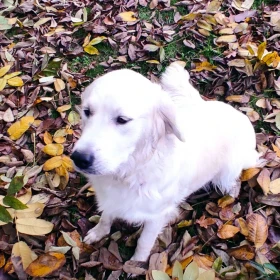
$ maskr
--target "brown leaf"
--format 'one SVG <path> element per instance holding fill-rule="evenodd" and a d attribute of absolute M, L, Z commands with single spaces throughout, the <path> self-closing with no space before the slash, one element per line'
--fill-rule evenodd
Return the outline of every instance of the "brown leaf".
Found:
<path fill-rule="evenodd" d="M 250 99 L 248 96 L 244 95 L 230 95 L 232 96 L 228 96 L 227 95 L 226 100 L 230 102 L 245 103 L 248 103 Z"/>
<path fill-rule="evenodd" d="M 262 189 L 265 195 L 267 195 L 269 191 L 270 187 L 270 173 L 268 169 L 264 168 L 260 173 L 257 178 L 257 181 L 260 186 Z"/>
<path fill-rule="evenodd" d="M 246 220 L 247 222 L 249 233 L 247 239 L 252 242 L 253 242 L 256 248 L 260 248 L 265 242 L 268 236 L 268 227 L 266 218 L 259 214 L 255 213 L 253 213 L 248 216 Z"/>
<path fill-rule="evenodd" d="M 44 277 L 50 274 L 59 269 L 65 264 L 66 260 L 65 255 L 60 253 L 53 252 L 49 252 L 40 256 L 27 267 L 26 272 L 29 275 L 33 277 Z"/>
<path fill-rule="evenodd" d="M 233 226 L 231 225 L 225 224 L 219 229 L 217 234 L 219 238 L 223 239 L 227 239 L 232 237 L 237 233 L 240 231 L 238 227 Z"/>
<path fill-rule="evenodd" d="M 241 175 L 241 181 L 247 181 L 251 179 L 256 175 L 259 173 L 260 169 L 258 168 L 249 168 L 251 169 L 244 170 Z"/>
<path fill-rule="evenodd" d="M 222 208 L 223 208 L 233 203 L 235 200 L 234 198 L 228 195 L 226 196 L 225 196 L 218 200 L 218 206 Z"/>
<path fill-rule="evenodd" d="M 244 235 L 244 236 L 248 236 L 249 232 L 247 224 L 245 220 L 241 217 L 235 220 L 235 225 L 240 229 L 240 233 Z"/>
<path fill-rule="evenodd" d="M 250 260 L 254 258 L 255 256 L 254 250 L 251 246 L 247 245 L 243 245 L 243 246 L 232 248 L 228 250 L 228 254 L 239 260 Z"/>

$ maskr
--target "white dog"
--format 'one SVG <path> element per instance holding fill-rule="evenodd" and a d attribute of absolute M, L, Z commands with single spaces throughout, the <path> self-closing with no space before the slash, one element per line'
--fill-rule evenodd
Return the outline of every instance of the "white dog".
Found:
<path fill-rule="evenodd" d="M 103 213 L 97 226 L 90 230 L 85 238 L 85 242 L 90 243 L 97 242 L 110 232 L 110 228 L 114 219 L 119 218 L 131 223 L 144 224 L 133 259 L 139 261 L 146 261 L 157 237 L 165 225 L 177 215 L 179 203 L 209 182 L 219 187 L 222 191 L 235 197 L 239 194 L 240 186 L 239 176 L 242 170 L 256 165 L 259 156 L 255 149 L 256 141 L 253 127 L 247 117 L 229 105 L 215 101 L 205 102 L 188 81 L 189 75 L 180 64 L 172 63 L 161 78 L 161 85 L 153 83 L 141 75 L 131 70 L 119 70 L 113 71 L 95 80 L 84 92 L 82 98 L 82 113 L 83 131 L 81 137 L 76 144 L 72 156 L 77 171 L 84 173 L 95 188 L 99 209 Z"/>

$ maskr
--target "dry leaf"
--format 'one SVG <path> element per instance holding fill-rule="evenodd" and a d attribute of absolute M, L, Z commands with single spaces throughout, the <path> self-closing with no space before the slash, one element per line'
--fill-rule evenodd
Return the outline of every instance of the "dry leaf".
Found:
<path fill-rule="evenodd" d="M 62 165 L 62 157 L 60 156 L 56 156 L 48 160 L 44 163 L 43 170 L 45 171 L 49 171 Z"/>
<path fill-rule="evenodd" d="M 29 128 L 34 121 L 34 117 L 30 116 L 24 116 L 26 117 L 22 117 L 21 120 L 16 122 L 17 123 L 12 124 L 10 128 L 8 130 L 9 135 L 12 140 L 16 140 L 20 138 Z"/>
<path fill-rule="evenodd" d="M 42 235 L 47 234 L 51 232 L 54 226 L 53 224 L 49 222 L 42 219 L 32 218 L 19 218 L 21 219 L 16 219 L 16 228 L 20 233 L 24 233 L 30 235 Z"/>
<path fill-rule="evenodd" d="M 57 79 L 59 78 L 55 79 L 54 83 L 55 89 L 58 93 L 59 92 L 65 89 L 65 84 L 63 80 L 61 79 Z"/>
<path fill-rule="evenodd" d="M 200 63 L 196 63 L 195 62 L 196 68 L 191 70 L 191 71 L 196 72 L 200 72 L 205 70 L 208 71 L 212 71 L 218 67 L 213 65 L 207 61 L 204 61 Z"/>
<path fill-rule="evenodd" d="M 251 169 L 244 170 L 241 175 L 241 181 L 247 181 L 251 179 L 256 175 L 259 173 L 260 169 L 258 168 L 249 168 Z"/>
<path fill-rule="evenodd" d="M 237 39 L 236 35 L 225 35 L 218 37 L 216 40 L 217 43 L 232 43 L 237 41 Z"/>
<path fill-rule="evenodd" d="M 52 156 L 58 156 L 62 154 L 64 150 L 64 148 L 62 144 L 46 144 L 48 145 L 44 146 L 43 151 L 45 153 Z"/>
<path fill-rule="evenodd" d="M 128 12 L 123 12 L 118 14 L 117 19 L 119 19 L 123 21 L 131 22 L 132 21 L 136 21 L 137 19 L 135 13 L 131 11 L 126 11 Z"/>
<path fill-rule="evenodd" d="M 40 256 L 27 267 L 26 272 L 29 275 L 33 277 L 44 277 L 50 274 L 59 269 L 65 264 L 66 260 L 65 255 L 61 253 L 54 252 L 50 252 Z"/>
<path fill-rule="evenodd" d="M 24 84 L 23 80 L 19 77 L 14 77 L 8 80 L 7 81 L 7 82 L 10 86 L 19 87 L 23 86 Z"/>
<path fill-rule="evenodd" d="M 94 55 L 98 55 L 99 53 L 98 49 L 90 45 L 88 45 L 84 47 L 84 51 L 89 54 Z"/>
<path fill-rule="evenodd" d="M 257 181 L 260 186 L 262 189 L 265 195 L 267 195 L 270 189 L 270 173 L 268 169 L 264 168 L 260 173 L 257 178 Z"/>
<path fill-rule="evenodd" d="M 1 68 L 0 69 L 0 77 L 4 76 L 10 69 L 11 67 L 11 65 L 7 65 Z"/>
<path fill-rule="evenodd" d="M 45 144 L 51 144 L 53 141 L 52 136 L 49 132 L 45 131 L 44 136 L 44 140 Z"/>
<path fill-rule="evenodd" d="M 239 230 L 240 228 L 240 233 L 244 235 L 244 236 L 248 236 L 249 232 L 248 231 L 248 227 L 246 221 L 241 217 L 235 220 L 235 225 L 238 226 Z"/>
<path fill-rule="evenodd" d="M 246 220 L 247 222 L 249 233 L 247 239 L 252 242 L 253 242 L 256 248 L 260 248 L 265 242 L 268 236 L 268 227 L 266 218 L 259 214 L 255 213 L 253 213 L 248 216 Z"/>
<path fill-rule="evenodd" d="M 243 246 L 232 248 L 228 250 L 228 254 L 236 259 L 241 260 L 250 260 L 254 258 L 255 256 L 254 250 L 251 246 L 247 245 L 243 245 Z"/>
<path fill-rule="evenodd" d="M 227 239 L 232 237 L 237 233 L 240 231 L 239 228 L 234 226 L 225 224 L 225 225 L 222 226 L 218 231 L 217 236 L 222 239 Z"/>
<path fill-rule="evenodd" d="M 75 111 L 71 111 L 68 116 L 68 120 L 70 124 L 74 126 L 80 123 L 80 115 L 76 112 Z"/>
<path fill-rule="evenodd" d="M 12 253 L 14 256 L 18 256 L 21 257 L 23 268 L 25 271 L 29 264 L 37 258 L 36 254 L 33 252 L 31 250 L 27 244 L 25 242 L 21 241 L 14 244 L 12 249 Z"/>
<path fill-rule="evenodd" d="M 273 194 L 279 194 L 280 192 L 280 178 L 277 179 L 272 181 L 271 180 L 269 187 L 269 191 Z"/>
<path fill-rule="evenodd" d="M 60 113 L 68 110 L 71 109 L 71 105 L 69 104 L 65 105 L 63 105 L 57 108 L 57 112 L 61 112 Z"/>
<path fill-rule="evenodd" d="M 37 202 L 37 203 L 30 204 L 26 205 L 29 207 L 26 209 L 20 210 L 16 210 L 15 212 L 15 216 L 18 218 L 36 218 L 40 216 L 43 212 L 45 205 L 42 203 Z"/>
<path fill-rule="evenodd" d="M 232 96 L 228 96 L 227 95 L 226 100 L 230 102 L 245 103 L 248 103 L 250 99 L 248 96 L 244 95 L 230 95 Z"/>

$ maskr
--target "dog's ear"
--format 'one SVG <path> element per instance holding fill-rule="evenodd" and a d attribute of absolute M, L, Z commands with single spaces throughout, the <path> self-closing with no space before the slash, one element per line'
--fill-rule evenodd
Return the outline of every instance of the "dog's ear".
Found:
<path fill-rule="evenodd" d="M 176 109 L 175 105 L 172 101 L 168 96 L 163 96 L 160 103 L 159 108 L 159 113 L 161 117 L 164 122 L 166 132 L 174 134 L 179 140 L 183 142 L 185 141 L 184 137 L 181 132 L 179 127 L 178 126 L 176 118 Z"/>

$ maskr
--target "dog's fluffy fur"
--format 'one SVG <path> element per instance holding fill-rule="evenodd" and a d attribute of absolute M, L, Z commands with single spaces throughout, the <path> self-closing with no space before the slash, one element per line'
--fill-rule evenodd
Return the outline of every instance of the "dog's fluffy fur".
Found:
<path fill-rule="evenodd" d="M 177 206 L 188 196 L 210 182 L 217 186 L 223 192 L 235 197 L 239 194 L 240 185 L 239 177 L 242 170 L 256 165 L 259 156 L 255 149 L 256 142 L 253 127 L 247 117 L 229 105 L 216 101 L 204 101 L 189 82 L 188 72 L 179 64 L 173 62 L 162 76 L 160 85 L 151 82 L 140 74 L 130 70 L 119 70 L 113 71 L 95 80 L 84 92 L 82 98 L 82 106 L 89 116 L 82 112 L 83 132 L 74 149 L 82 156 L 86 154 L 94 156 L 91 166 L 86 169 L 76 169 L 85 174 L 94 187 L 99 208 L 103 213 L 97 226 L 90 230 L 85 238 L 86 243 L 96 242 L 109 233 L 112 222 L 118 217 L 130 223 L 140 223 L 145 225 L 132 260 L 146 261 L 158 235 L 166 224 L 177 215 Z M 121 116 L 130 121 L 125 124 L 118 124 L 116 119 Z"/>

